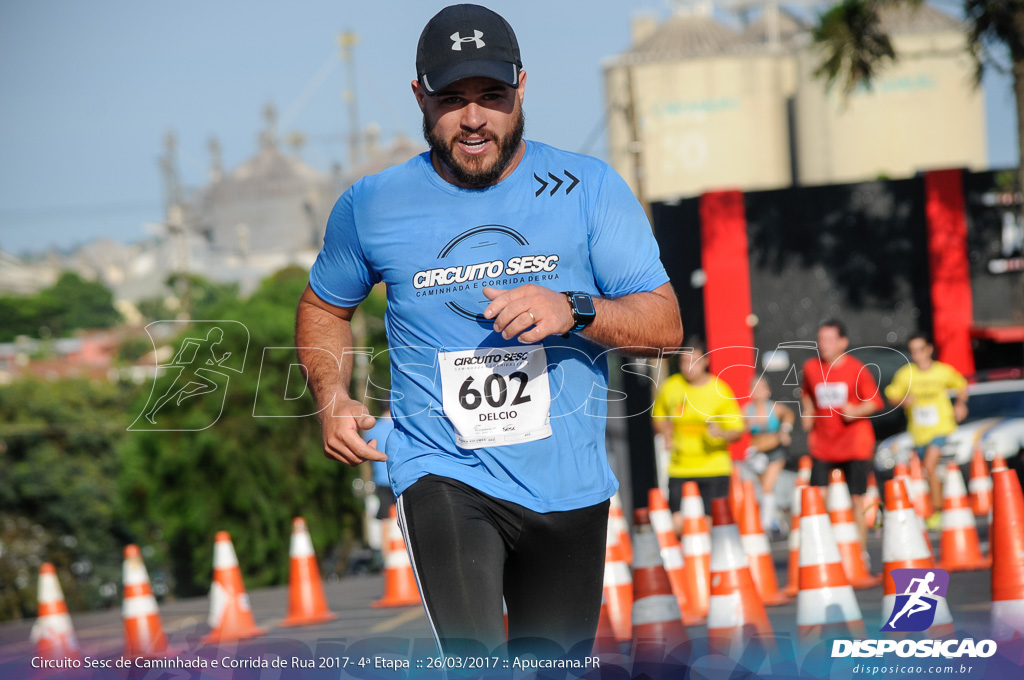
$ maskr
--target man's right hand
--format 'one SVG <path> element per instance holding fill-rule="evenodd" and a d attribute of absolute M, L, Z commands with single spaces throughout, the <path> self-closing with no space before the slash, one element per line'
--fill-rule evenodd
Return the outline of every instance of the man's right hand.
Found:
<path fill-rule="evenodd" d="M 376 448 L 377 441 L 364 442 L 359 431 L 372 428 L 375 424 L 376 420 L 361 402 L 338 395 L 332 404 L 326 408 L 320 414 L 324 452 L 326 457 L 334 459 L 351 466 L 357 465 L 367 460 L 376 461 L 387 461 L 387 456 Z"/>

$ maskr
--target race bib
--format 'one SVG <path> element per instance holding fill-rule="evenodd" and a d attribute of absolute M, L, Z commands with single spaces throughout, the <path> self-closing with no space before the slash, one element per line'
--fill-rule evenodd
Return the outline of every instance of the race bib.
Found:
<path fill-rule="evenodd" d="M 938 425 L 940 419 L 938 407 L 935 405 L 929 405 L 925 406 L 912 406 L 912 421 L 915 426 L 928 427 L 934 427 Z"/>
<path fill-rule="evenodd" d="M 550 391 L 545 348 L 541 345 L 528 345 L 516 348 L 480 348 L 462 351 L 439 352 L 439 360 L 441 373 L 443 412 L 454 426 L 457 446 L 468 449 L 502 446 L 546 438 L 552 434 L 550 423 Z"/>
<path fill-rule="evenodd" d="M 818 405 L 819 409 L 824 409 L 841 410 L 848 402 L 848 384 L 839 382 L 841 383 L 822 383 L 815 386 L 815 399 Z"/>

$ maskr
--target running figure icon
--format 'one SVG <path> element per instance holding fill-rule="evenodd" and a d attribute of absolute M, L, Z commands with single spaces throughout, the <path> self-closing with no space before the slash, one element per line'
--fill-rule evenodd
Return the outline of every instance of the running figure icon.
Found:
<path fill-rule="evenodd" d="M 155 414 L 168 402 L 175 398 L 178 406 L 186 399 L 215 391 L 219 388 L 217 382 L 202 374 L 207 372 L 218 373 L 202 367 L 196 368 L 194 365 L 200 357 L 200 350 L 206 345 L 210 356 L 205 361 L 205 365 L 220 367 L 231 355 L 230 350 L 218 356 L 213 349 L 223 341 L 224 333 L 220 327 L 214 327 L 208 331 L 206 338 L 186 338 L 175 356 L 167 366 L 181 367 L 181 372 L 145 416 L 150 423 L 156 424 Z"/>
<path fill-rule="evenodd" d="M 928 586 L 935 580 L 934 572 L 929 571 L 924 577 L 911 579 L 909 584 L 903 595 L 909 596 L 901 610 L 892 617 L 886 627 L 898 630 L 895 625 L 896 621 L 906 613 L 908 619 L 917 613 L 927 611 L 933 608 L 934 600 L 925 596 L 935 595 L 940 588 L 937 584 L 933 589 Z"/>

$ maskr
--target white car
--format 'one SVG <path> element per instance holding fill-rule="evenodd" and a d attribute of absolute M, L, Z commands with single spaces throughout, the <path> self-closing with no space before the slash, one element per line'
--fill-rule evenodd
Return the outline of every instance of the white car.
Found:
<path fill-rule="evenodd" d="M 973 383 L 968 385 L 968 416 L 947 439 L 941 450 L 941 463 L 955 462 L 962 467 L 968 467 L 976 447 L 980 447 L 988 462 L 997 456 L 1008 459 L 1018 456 L 1024 448 L 1024 379 L 1016 379 Z M 876 448 L 875 467 L 880 472 L 889 473 L 897 463 L 908 464 L 909 456 L 914 447 L 911 437 L 906 431 L 880 441 Z"/>

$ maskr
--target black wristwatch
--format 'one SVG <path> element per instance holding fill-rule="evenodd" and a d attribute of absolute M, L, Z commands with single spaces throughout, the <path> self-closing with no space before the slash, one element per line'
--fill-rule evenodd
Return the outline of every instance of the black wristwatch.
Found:
<path fill-rule="evenodd" d="M 579 332 L 591 324 L 596 317 L 596 312 L 592 297 L 589 293 L 573 291 L 565 291 L 564 293 L 568 299 L 572 313 L 575 326 L 569 332 Z"/>

